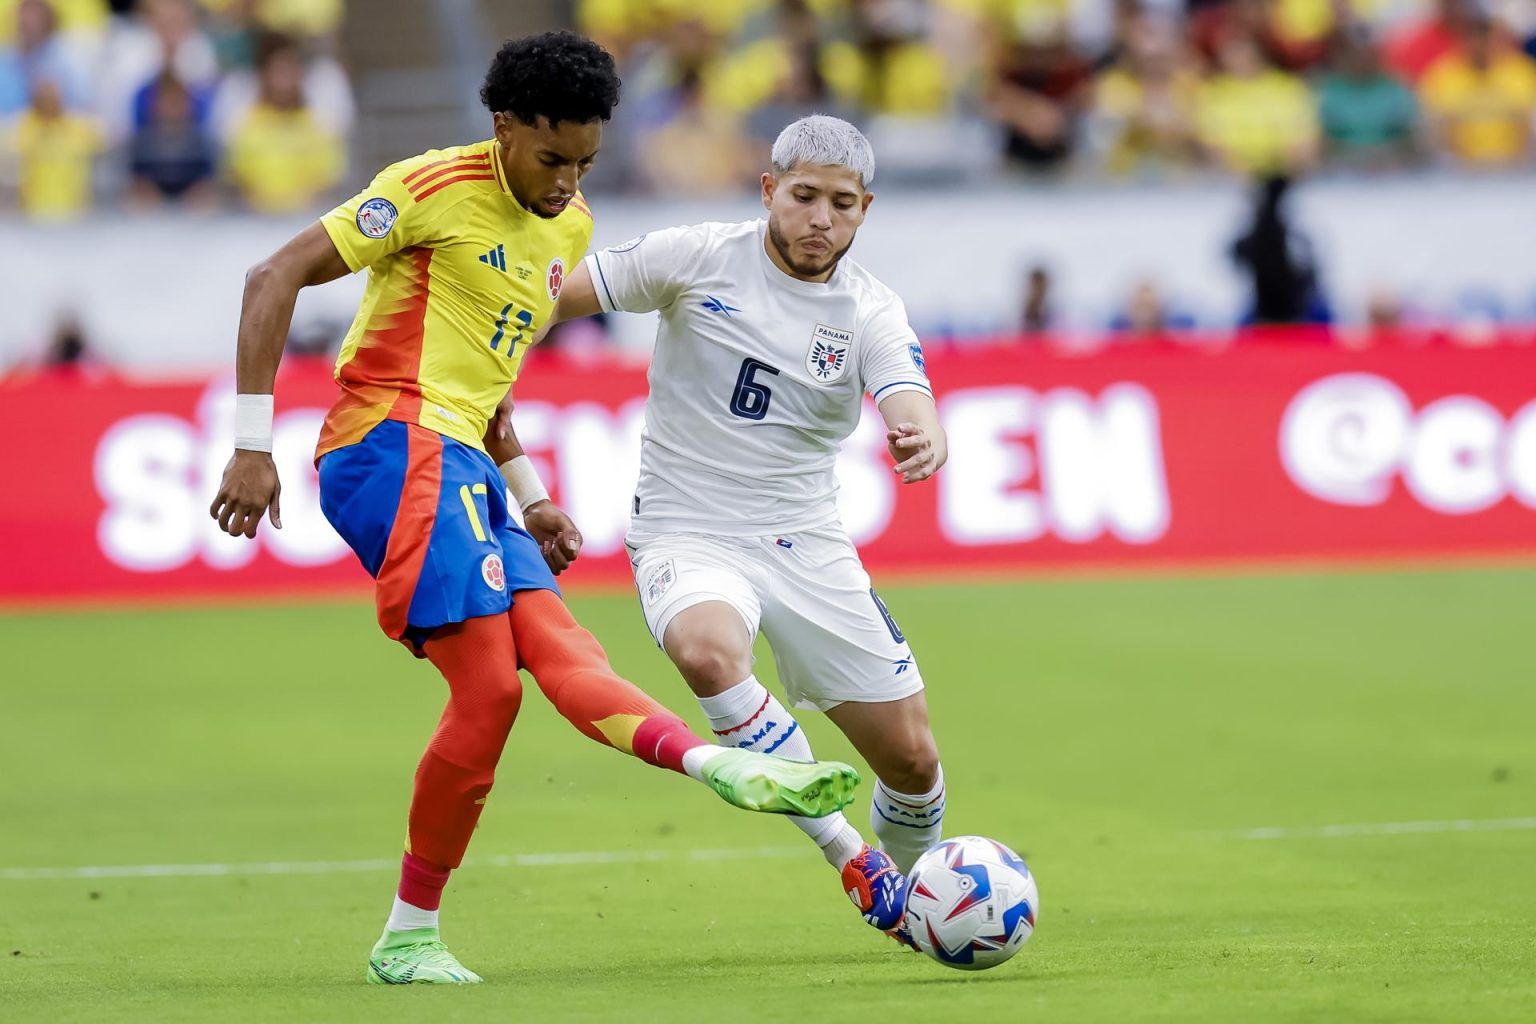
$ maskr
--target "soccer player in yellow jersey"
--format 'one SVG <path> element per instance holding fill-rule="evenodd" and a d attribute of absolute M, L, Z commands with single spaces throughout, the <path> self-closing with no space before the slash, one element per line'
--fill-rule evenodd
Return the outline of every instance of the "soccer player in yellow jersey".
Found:
<path fill-rule="evenodd" d="M 405 160 L 382 171 L 365 190 L 303 231 L 248 273 L 238 339 L 236 447 L 210 511 L 228 533 L 253 537 L 264 514 L 280 529 L 279 483 L 271 456 L 272 388 L 298 290 L 368 268 L 368 285 L 335 367 L 340 393 L 324 424 L 316 453 L 322 510 L 376 580 L 377 619 L 386 634 L 433 663 L 449 683 L 448 705 L 417 769 L 399 887 L 385 930 L 370 958 L 370 983 L 479 982 L 440 942 L 437 907 L 450 872 L 463 858 L 521 700 L 520 666 L 582 734 L 658 766 L 686 773 L 745 809 L 825 816 L 850 802 L 858 778 L 846 764 L 797 762 L 713 745 L 612 670 L 598 642 L 575 622 L 559 597 L 552 574 L 576 555 L 580 534 L 549 498 L 516 444 L 498 443 L 509 457 L 499 471 L 486 452 L 483 437 L 531 342 L 550 317 L 565 274 L 584 255 L 592 229 L 591 214 L 576 185 L 593 160 L 620 87 L 611 57 L 597 44 L 563 32 L 505 43 L 491 64 L 481 96 L 493 116 L 494 139 Z M 523 512 L 525 529 L 509 514 L 507 484 Z"/>

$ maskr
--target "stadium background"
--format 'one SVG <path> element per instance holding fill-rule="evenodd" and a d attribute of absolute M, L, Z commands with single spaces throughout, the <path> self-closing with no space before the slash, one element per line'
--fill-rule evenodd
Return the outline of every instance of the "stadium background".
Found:
<path fill-rule="evenodd" d="M 550 941 L 523 978 L 532 1007 L 575 1018 L 561 991 L 580 981 L 594 1019 L 638 1005 L 684 1020 L 767 954 L 790 988 L 753 990 L 815 1016 L 832 981 L 847 1006 L 920 1006 L 932 1017 L 1031 1007 L 1053 1019 L 1518 1019 L 1530 972 L 1536 712 L 1528 634 L 1536 515 L 1536 3 L 1457 0 L 806 0 L 520 0 L 0 0 L 0 465 L 0 637 L 7 649 L 0 909 L 0 991 L 15 985 L 26 1020 L 302 1015 L 371 927 L 381 875 L 315 868 L 388 853 L 409 764 L 438 698 L 412 664 L 375 636 L 363 575 L 319 514 L 309 453 L 330 394 L 329 363 L 362 285 L 346 279 L 302 296 L 277 394 L 286 528 L 251 544 L 220 536 L 205 511 L 230 445 L 235 324 L 244 269 L 389 161 L 488 133 L 475 93 L 495 40 L 562 25 L 595 35 L 618 55 L 627 92 L 586 189 L 603 246 L 665 224 L 755 216 L 755 179 L 778 128 L 812 110 L 848 115 L 875 141 L 878 199 L 853 254 L 903 295 L 923 341 L 954 453 L 935 484 L 902 490 L 889 477 L 872 427 L 852 439 L 840 469 L 845 517 L 925 663 L 961 827 L 1014 841 L 1041 873 L 1047 911 L 1013 986 L 888 988 L 933 978 L 858 933 L 805 853 L 753 823 L 672 810 L 670 788 L 591 752 L 530 706 L 510 770 L 561 780 L 560 793 L 501 789 L 475 849 L 518 875 L 464 874 L 484 918 L 454 926 L 492 966 L 530 919 Z M 621 549 L 652 322 L 626 316 L 565 326 L 529 359 L 519 394 L 522 436 L 589 543 L 567 589 L 621 667 L 677 708 L 687 700 L 629 608 Z M 211 949 L 241 958 L 230 920 L 275 944 L 313 940 L 331 957 L 311 969 L 268 958 L 299 990 L 276 998 L 218 983 Z M 585 863 L 618 889 L 577 914 L 623 919 L 598 940 L 546 886 Z M 774 890 L 815 886 L 796 942 L 752 930 Z M 722 914 L 707 892 L 740 885 L 723 863 L 766 848 L 742 914 Z M 115 945 L 148 915 L 181 967 L 148 966 Z M 703 918 L 724 931 L 725 955 L 689 928 Z M 671 958 L 632 944 L 657 927 Z M 847 751 L 816 721 L 818 751 Z M 363 730 L 349 712 L 388 701 Z M 185 936 L 168 925 L 209 907 Z M 324 928 L 292 924 L 319 907 Z"/>

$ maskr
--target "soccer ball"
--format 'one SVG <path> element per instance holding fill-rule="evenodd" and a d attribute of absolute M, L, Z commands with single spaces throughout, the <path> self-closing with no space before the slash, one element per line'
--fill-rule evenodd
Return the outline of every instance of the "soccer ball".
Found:
<path fill-rule="evenodd" d="M 997 966 L 1012 957 L 1033 934 L 1040 901 L 1036 884 L 1024 861 L 1007 846 L 985 837 L 967 836 L 946 840 L 924 854 L 909 873 L 905 922 L 916 945 L 929 956 L 947 966 L 963 970 L 982 970 Z"/>

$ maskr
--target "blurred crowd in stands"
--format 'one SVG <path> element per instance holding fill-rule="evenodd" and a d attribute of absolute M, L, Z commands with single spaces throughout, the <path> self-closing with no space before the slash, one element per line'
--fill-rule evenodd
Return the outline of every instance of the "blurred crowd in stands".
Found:
<path fill-rule="evenodd" d="M 350 82 L 336 55 L 343 0 L 0 0 L 0 193 L 37 220 L 78 218 L 99 200 L 143 208 L 177 204 L 206 209 L 229 205 L 261 212 L 306 211 L 341 182 L 355 109 Z"/>
<path fill-rule="evenodd" d="M 1496 170 L 1531 167 L 1536 93 L 1536 2 L 1525 0 L 944 0 L 577 0 L 578 24 L 620 56 L 628 90 L 621 124 L 633 158 L 606 167 L 633 189 L 693 193 L 738 191 L 781 125 L 804 112 L 831 110 L 857 119 L 873 136 L 886 180 L 952 180 L 957 169 L 982 178 L 1004 168 L 1041 175 L 1164 180 L 1211 170 L 1258 176 L 1336 168 L 1373 172 L 1429 164 Z"/>
<path fill-rule="evenodd" d="M 1255 176 L 1323 171 L 1366 172 L 1443 165 L 1472 170 L 1531 169 L 1536 90 L 1536 0 L 572 0 L 573 24 L 606 44 L 619 59 L 627 91 L 592 188 L 698 196 L 748 190 L 779 127 L 807 111 L 842 113 L 863 125 L 875 141 L 885 185 L 991 179 L 1007 171 L 1082 179 L 1162 181 L 1213 172 Z M 355 110 L 351 86 L 338 58 L 343 0 L 0 0 L 0 195 L 37 218 L 76 216 L 93 203 L 236 205 L 264 213 L 309 209 L 338 194 Z"/>
<path fill-rule="evenodd" d="M 781 126 L 808 112 L 832 112 L 859 122 L 876 145 L 881 186 L 961 188 L 1018 181 L 1174 182 L 1214 175 L 1254 180 L 1252 214 L 1227 254 L 1249 282 L 1248 324 L 1323 324 L 1335 320 L 1309 240 L 1286 221 L 1282 199 L 1290 181 L 1320 174 L 1363 175 L 1448 167 L 1462 173 L 1536 172 L 1536 0 L 568 0 L 569 24 L 604 43 L 619 61 L 626 92 L 588 190 L 704 197 L 750 192 Z M 43 220 L 76 219 L 97 208 L 312 213 L 347 193 L 370 168 L 347 168 L 357 111 L 341 34 L 345 0 L 0 0 L 0 210 Z M 1194 330 L 1197 321 L 1150 278 L 1134 287 L 1106 327 L 1116 337 L 1162 337 Z M 1019 339 L 1064 334 L 1049 264 L 1021 267 Z M 78 364 L 90 358 L 81 327 L 66 314 L 48 345 L 48 362 Z M 1357 320 L 1373 332 L 1413 325 L 1400 297 L 1383 292 Z"/>

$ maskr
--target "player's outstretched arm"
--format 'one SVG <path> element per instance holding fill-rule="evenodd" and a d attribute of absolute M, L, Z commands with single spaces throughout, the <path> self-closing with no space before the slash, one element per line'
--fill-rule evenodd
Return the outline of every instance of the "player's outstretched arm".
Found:
<path fill-rule="evenodd" d="M 889 451 L 896 463 L 894 470 L 908 484 L 924 480 L 934 475 L 947 459 L 947 437 L 941 425 L 933 398 L 919 391 L 903 391 L 892 395 L 879 403 L 879 409 L 888 428 L 887 437 Z"/>
<path fill-rule="evenodd" d="M 324 228 L 317 222 L 297 235 L 274 254 L 251 268 L 246 277 L 237 344 L 237 403 L 235 451 L 225 469 L 218 493 L 209 508 L 223 532 L 254 539 L 261 517 L 269 512 L 273 527 L 281 528 L 279 500 L 280 484 L 271 455 L 272 392 L 298 292 L 305 286 L 326 283 L 350 272 Z"/>

